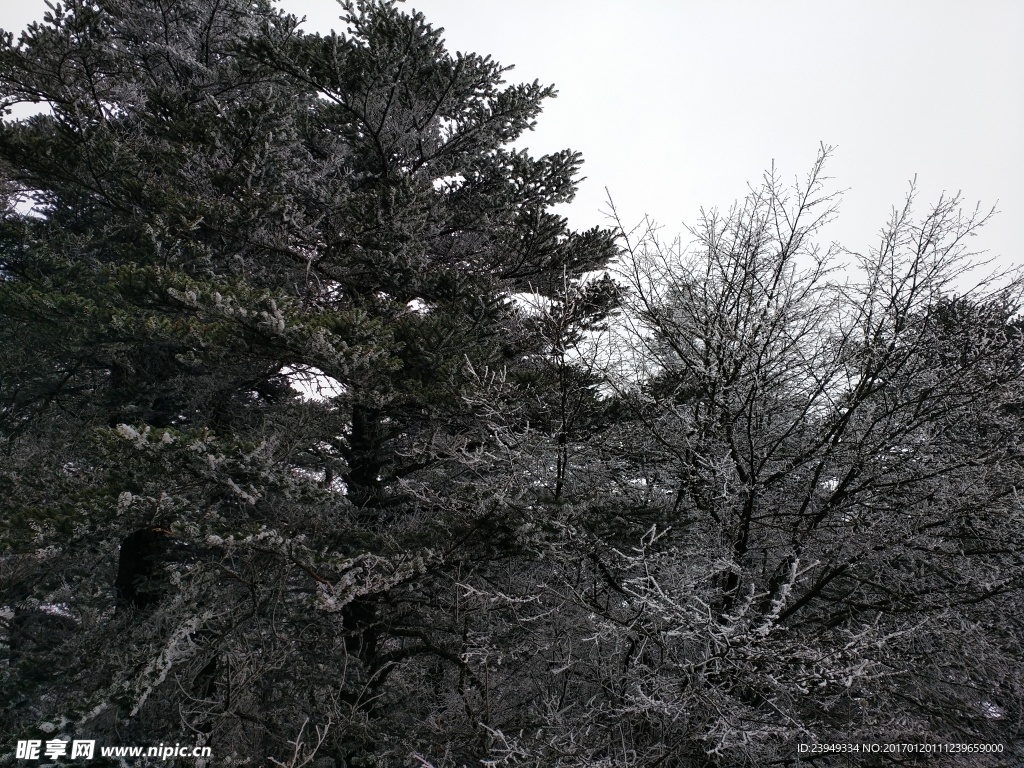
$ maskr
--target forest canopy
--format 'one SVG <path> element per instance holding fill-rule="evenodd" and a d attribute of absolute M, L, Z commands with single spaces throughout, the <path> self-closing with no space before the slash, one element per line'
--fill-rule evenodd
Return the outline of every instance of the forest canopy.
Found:
<path fill-rule="evenodd" d="M 0 764 L 13 764 L 17 740 L 95 739 L 99 745 L 177 743 L 210 746 L 215 766 L 842 766 L 850 755 L 800 751 L 800 745 L 882 743 L 999 745 L 998 754 L 901 754 L 899 765 L 1003 765 L 1022 750 L 1024 514 L 1020 499 L 1024 366 L 1020 277 L 988 272 L 969 245 L 991 214 L 946 196 L 929 205 L 908 194 L 865 254 L 819 242 L 840 201 L 825 175 L 829 146 L 794 185 L 772 168 L 733 209 L 707 211 L 681 241 L 663 242 L 654 226 L 574 230 L 552 207 L 573 199 L 583 158 L 570 149 L 538 157 L 512 147 L 556 93 L 550 85 L 508 83 L 509 68 L 478 54 L 448 52 L 439 29 L 393 2 L 342 2 L 344 32 L 311 35 L 266 0 L 70 0 L 0 46 L 0 104 L 45 106 L 36 116 L 0 122 L 0 734 Z M 858 754 L 858 765 L 893 765 L 891 754 Z"/>

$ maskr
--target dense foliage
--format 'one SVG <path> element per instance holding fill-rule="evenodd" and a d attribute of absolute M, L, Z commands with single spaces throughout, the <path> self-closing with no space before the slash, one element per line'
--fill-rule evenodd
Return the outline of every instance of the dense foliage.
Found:
<path fill-rule="evenodd" d="M 836 212 L 822 179 L 825 148 L 805 183 L 788 192 L 772 175 L 732 212 L 707 214 L 687 250 L 620 228 L 575 232 L 550 208 L 572 198 L 581 159 L 571 150 L 537 158 L 510 145 L 532 126 L 552 88 L 504 83 L 507 70 L 484 56 L 448 53 L 438 30 L 389 2 L 345 2 L 342 34 L 309 35 L 265 0 L 71 0 L 0 48 L 0 99 L 44 105 L 38 116 L 0 124 L 0 438 L 3 760 L 19 738 L 94 738 L 101 744 L 201 743 L 213 748 L 213 765 L 426 766 L 639 766 L 840 765 L 846 756 L 799 754 L 797 745 L 821 742 L 1000 742 L 1008 761 L 1024 726 L 1020 601 L 1024 578 L 1024 512 L 1019 501 L 1024 344 L 1017 315 L 1021 283 L 993 277 L 965 291 L 969 239 L 987 219 L 946 198 L 917 219 L 910 199 L 885 228 L 878 247 L 837 272 L 841 250 L 818 251 L 814 237 Z"/>

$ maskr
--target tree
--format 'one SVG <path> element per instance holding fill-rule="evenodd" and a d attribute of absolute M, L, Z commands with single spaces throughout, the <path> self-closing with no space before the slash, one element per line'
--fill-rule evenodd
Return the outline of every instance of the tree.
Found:
<path fill-rule="evenodd" d="M 573 232 L 549 208 L 572 197 L 581 158 L 570 150 L 539 158 L 505 147 L 531 126 L 551 88 L 503 84 L 504 68 L 485 57 L 446 53 L 439 30 L 385 2 L 344 3 L 345 34 L 308 35 L 266 2 L 71 0 L 0 51 L 0 89 L 4 103 L 43 102 L 48 112 L 0 127 L 0 161 L 5 188 L 0 297 L 6 366 L 0 385 L 5 452 L 4 605 L 59 607 L 77 627 L 39 651 L 60 674 L 60 686 L 39 684 L 15 658 L 5 671 L 4 732 L 23 738 L 49 720 L 72 733 L 120 742 L 199 741 L 213 746 L 219 764 L 313 759 L 384 760 L 440 738 L 410 718 L 445 703 L 468 676 L 460 627 L 437 591 L 461 569 L 506 548 L 530 513 L 508 501 L 516 469 L 495 460 L 547 398 L 537 369 L 550 346 L 514 297 L 588 295 L 583 279 L 616 253 L 610 231 Z M 468 758 L 481 751 L 481 724 L 463 711 L 466 744 L 446 734 Z M 294 388 L 297 381 L 324 388 L 325 397 L 304 399 Z"/>
<path fill-rule="evenodd" d="M 886 742 L 999 741 L 1009 749 L 1020 736 L 1020 623 L 1015 619 L 1022 583 L 1017 404 L 1021 390 L 1020 281 L 990 277 L 953 299 L 972 263 L 966 243 L 988 216 L 962 212 L 960 198 L 943 198 L 921 219 L 913 218 L 913 192 L 882 233 L 880 246 L 855 261 L 843 282 L 834 279 L 839 249 L 819 250 L 812 237 L 835 213 L 835 195 L 824 191 L 823 167 L 829 150 L 824 147 L 806 181 L 788 193 L 773 171 L 730 213 L 706 213 L 689 251 L 661 244 L 652 228 L 630 241 L 625 276 L 632 288 L 630 348 L 640 351 L 630 367 L 634 383 L 617 385 L 633 406 L 632 472 L 647 497 L 662 509 L 645 539 L 616 556 L 618 605 L 607 610 L 600 637 L 624 672 L 618 718 L 647 733 L 647 758 L 710 765 L 762 765 L 795 760 L 797 742 Z M 637 646 L 649 650 L 630 664 Z"/>

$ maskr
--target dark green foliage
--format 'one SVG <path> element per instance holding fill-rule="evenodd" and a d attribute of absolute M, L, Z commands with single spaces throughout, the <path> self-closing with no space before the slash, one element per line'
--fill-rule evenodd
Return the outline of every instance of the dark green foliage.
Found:
<path fill-rule="evenodd" d="M 480 529 L 509 530 L 500 485 L 508 485 L 513 469 L 486 469 L 479 459 L 503 448 L 499 432 L 525 428 L 528 412 L 490 409 L 491 397 L 535 398 L 534 359 L 551 348 L 514 299 L 524 291 L 556 301 L 615 254 L 611 232 L 571 233 L 549 207 L 572 198 L 580 157 L 568 151 L 537 159 L 506 147 L 534 121 L 552 88 L 503 84 L 504 67 L 474 54 L 449 55 L 437 30 L 388 3 L 347 4 L 345 35 L 308 36 L 266 2 L 69 2 L 0 50 L 0 85 L 5 102 L 41 101 L 44 114 L 0 127 L 0 162 L 7 198 L 33 201 L 33 214 L 6 207 L 0 249 L 3 370 L 0 386 L 5 491 L 3 589 L 9 606 L 59 605 L 76 629 L 43 648 L 62 683 L 43 686 L 22 650 L 20 623 L 11 624 L 4 732 L 14 736 L 48 719 L 103 742 L 196 740 L 211 744 L 222 764 L 285 759 L 304 726 L 331 730 L 319 753 L 350 762 L 407 754 L 416 741 L 390 743 L 421 669 L 443 680 L 465 673 L 452 618 L 427 587 L 470 556 L 508 546 Z M 613 296 L 573 318 L 580 329 L 614 304 Z M 294 385 L 327 387 L 321 399 L 303 398 Z"/>

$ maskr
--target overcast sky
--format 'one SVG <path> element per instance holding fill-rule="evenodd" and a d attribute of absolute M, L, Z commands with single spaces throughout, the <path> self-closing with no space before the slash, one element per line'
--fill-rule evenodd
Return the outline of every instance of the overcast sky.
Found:
<path fill-rule="evenodd" d="M 787 178 L 806 173 L 822 141 L 837 147 L 828 171 L 836 188 L 846 189 L 840 221 L 828 234 L 853 250 L 866 250 L 916 173 L 922 209 L 943 191 L 962 192 L 967 204 L 997 205 L 1001 213 L 976 242 L 1005 264 L 1024 261 L 1018 229 L 1024 216 L 1024 3 L 1019 0 L 861 0 L 817 2 L 810 0 L 632 0 L 628 4 L 606 0 L 408 0 L 406 7 L 421 10 L 433 25 L 444 27 L 449 49 L 484 53 L 515 67 L 508 80 L 554 83 L 560 95 L 548 104 L 535 131 L 519 143 L 540 154 L 567 147 L 583 151 L 585 177 L 576 201 L 563 212 L 578 229 L 602 223 L 606 186 L 629 221 L 650 213 L 671 235 L 696 222 L 700 207 L 727 207 L 773 161 Z M 284 0 L 280 6 L 308 19 L 305 29 L 318 32 L 341 26 L 333 0 Z M 18 29 L 44 12 L 43 0 L 0 0 L 0 27 Z"/>

